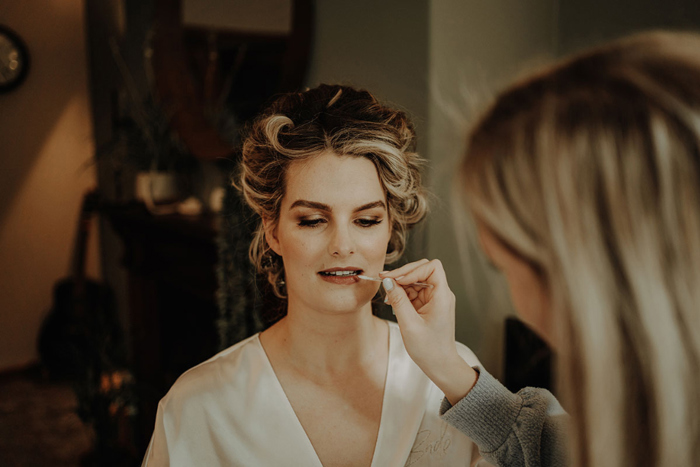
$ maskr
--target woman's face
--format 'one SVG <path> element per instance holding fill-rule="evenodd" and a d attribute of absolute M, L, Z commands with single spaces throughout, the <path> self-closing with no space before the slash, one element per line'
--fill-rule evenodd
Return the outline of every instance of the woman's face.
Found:
<path fill-rule="evenodd" d="M 528 262 L 508 248 L 483 224 L 478 223 L 479 239 L 484 252 L 494 266 L 503 273 L 509 286 L 512 302 L 521 319 L 526 323 L 551 345 L 555 345 L 552 329 L 549 296 L 543 280 Z"/>
<path fill-rule="evenodd" d="M 383 268 L 391 232 L 386 197 L 374 164 L 366 158 L 339 156 L 332 152 L 326 152 L 308 160 L 291 163 L 286 174 L 286 192 L 281 204 L 279 221 L 276 226 L 266 225 L 266 238 L 270 246 L 283 260 L 287 293 L 290 311 L 301 306 L 330 313 L 345 313 L 358 311 L 362 307 L 369 307 L 369 303 L 378 290 L 378 283 L 357 279 L 358 274 L 376 277 Z"/>

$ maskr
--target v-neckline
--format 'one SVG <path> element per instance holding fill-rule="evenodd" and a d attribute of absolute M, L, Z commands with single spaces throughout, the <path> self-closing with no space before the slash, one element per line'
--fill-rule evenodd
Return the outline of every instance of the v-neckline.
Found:
<path fill-rule="evenodd" d="M 392 336 L 392 327 L 387 320 L 388 348 L 387 362 L 385 370 L 385 377 L 382 400 L 382 406 L 379 426 L 374 446 L 372 460 L 369 467 L 375 467 L 375 461 L 377 458 L 377 450 L 381 447 L 380 440 L 382 439 L 384 422 L 386 417 L 388 394 L 393 382 L 392 378 L 391 365 L 395 351 Z M 255 337 L 260 350 L 262 352 L 267 368 L 271 373 L 276 384 L 276 388 L 283 396 L 286 407 L 294 416 L 295 421 L 298 428 L 303 433 L 308 448 L 313 452 L 313 456 L 319 467 L 324 467 L 306 431 L 300 421 L 297 414 L 288 398 L 286 393 L 277 375 L 266 351 L 260 339 L 260 333 L 257 333 Z"/>

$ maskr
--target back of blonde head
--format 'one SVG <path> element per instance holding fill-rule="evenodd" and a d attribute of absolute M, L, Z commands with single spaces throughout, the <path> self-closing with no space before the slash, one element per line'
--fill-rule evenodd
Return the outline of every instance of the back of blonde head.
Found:
<path fill-rule="evenodd" d="M 560 348 L 558 366 L 560 395 L 572 416 L 572 460 L 579 466 L 693 466 L 700 457 L 700 36 L 690 34 L 658 32 L 640 35 L 583 53 L 507 89 L 472 130 L 462 173 L 468 202 L 475 216 L 505 242 L 540 269 L 551 295 L 553 318 Z"/>

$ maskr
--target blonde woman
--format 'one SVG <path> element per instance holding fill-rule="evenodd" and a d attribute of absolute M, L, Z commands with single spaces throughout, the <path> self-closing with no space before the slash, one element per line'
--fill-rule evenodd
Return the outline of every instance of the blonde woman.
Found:
<path fill-rule="evenodd" d="M 143 465 L 201 466 L 416 466 L 468 465 L 479 457 L 472 440 L 440 419 L 438 409 L 444 396 L 407 355 L 397 324 L 374 317 L 371 304 L 380 283 L 359 278 L 359 274 L 376 278 L 386 263 L 399 258 L 404 248 L 407 230 L 425 216 L 426 206 L 419 170 L 422 161 L 414 151 L 416 135 L 405 113 L 381 105 L 371 94 L 348 87 L 323 85 L 309 91 L 282 96 L 254 122 L 244 142 L 240 183 L 246 200 L 259 217 L 260 225 L 250 250 L 251 258 L 283 304 L 283 317 L 268 329 L 235 345 L 183 374 L 159 404 L 156 427 Z M 461 345 L 456 349 L 467 365 L 479 364 L 470 350 Z"/>
<path fill-rule="evenodd" d="M 507 278 L 515 307 L 524 319 L 558 350 L 559 394 L 570 416 L 568 449 L 564 432 L 565 423 L 555 399 L 545 391 L 529 388 L 512 395 L 482 368 L 476 371 L 454 356 L 454 301 L 439 261 L 413 263 L 385 275 L 389 299 L 393 304 L 409 354 L 446 394 L 442 417 L 475 440 L 485 458 L 498 465 L 655 466 L 692 466 L 700 461 L 700 37 L 693 34 L 658 32 L 631 37 L 577 55 L 516 84 L 501 94 L 472 130 L 461 174 L 466 200 L 476 222 L 483 251 Z M 428 280 L 435 288 L 419 291 L 394 285 Z"/>

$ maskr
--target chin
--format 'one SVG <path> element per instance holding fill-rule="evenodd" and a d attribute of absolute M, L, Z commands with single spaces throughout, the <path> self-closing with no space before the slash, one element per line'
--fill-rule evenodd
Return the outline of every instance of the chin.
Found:
<path fill-rule="evenodd" d="M 362 281 L 354 285 L 340 285 L 330 284 L 320 280 L 316 282 L 301 281 L 292 283 L 288 282 L 288 294 L 289 300 L 301 304 L 307 309 L 330 314 L 343 314 L 356 313 L 370 305 L 379 288 L 375 283 Z"/>
<path fill-rule="evenodd" d="M 319 311 L 332 314 L 347 314 L 356 313 L 364 308 L 369 306 L 374 295 L 364 294 L 359 294 L 357 291 L 345 290 L 339 291 L 326 291 L 316 294 L 311 297 L 305 297 L 306 301 L 310 307 Z"/>
<path fill-rule="evenodd" d="M 318 305 L 318 307 L 332 313 L 342 314 L 351 313 L 356 313 L 369 305 L 372 297 L 358 297 L 353 294 L 337 294 L 337 296 L 324 298 Z"/>

